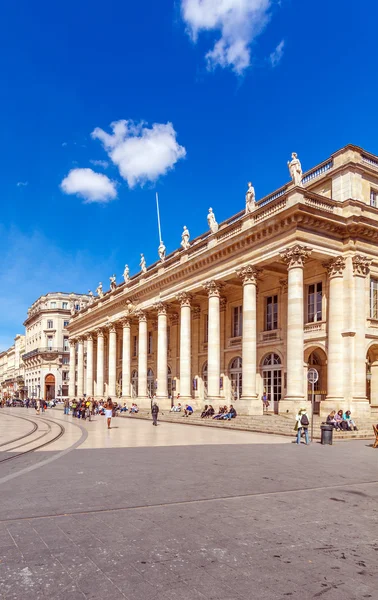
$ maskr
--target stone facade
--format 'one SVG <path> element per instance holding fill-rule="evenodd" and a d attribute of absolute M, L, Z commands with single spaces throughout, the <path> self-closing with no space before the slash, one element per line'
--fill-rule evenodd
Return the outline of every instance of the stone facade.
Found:
<path fill-rule="evenodd" d="M 2 398 L 23 398 L 25 394 L 25 384 L 24 379 L 25 369 L 22 357 L 25 351 L 25 335 L 16 334 L 15 341 L 13 346 L 0 354 L 0 376 L 1 394 Z"/>
<path fill-rule="evenodd" d="M 349 408 L 360 416 L 378 411 L 378 157 L 349 144 L 304 175 L 300 183 L 292 181 L 256 203 L 250 213 L 244 210 L 219 225 L 216 231 L 208 231 L 165 257 L 164 263 L 158 262 L 109 291 L 73 316 L 68 329 L 70 340 L 70 397 L 84 395 L 121 397 L 126 401 L 134 397 L 141 407 L 150 406 L 150 397 L 156 394 L 161 407 L 168 407 L 179 392 L 182 401 L 201 407 L 204 403 L 223 404 L 233 402 L 241 414 L 262 414 L 261 396 L 265 390 L 270 400 L 270 410 L 280 413 L 292 413 L 308 402 L 307 370 L 310 365 L 318 370 L 319 380 L 315 387 L 315 410 L 324 416 L 331 408 Z"/>
<path fill-rule="evenodd" d="M 25 365 L 25 386 L 27 395 L 31 398 L 42 398 L 47 400 L 58 397 L 68 397 L 69 360 L 70 356 L 68 326 L 71 316 L 89 303 L 90 297 L 86 295 L 60 292 L 52 292 L 38 298 L 28 310 L 28 316 L 24 323 L 25 329 L 25 350 L 22 358 Z"/>

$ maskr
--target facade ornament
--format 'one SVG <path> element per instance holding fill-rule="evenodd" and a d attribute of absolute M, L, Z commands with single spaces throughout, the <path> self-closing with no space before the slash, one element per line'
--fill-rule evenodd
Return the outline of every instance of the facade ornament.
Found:
<path fill-rule="evenodd" d="M 135 311 L 135 315 L 139 321 L 140 323 L 141 321 L 145 322 L 147 321 L 147 317 L 145 312 L 144 311 L 139 309 L 140 310 Z"/>
<path fill-rule="evenodd" d="M 79 304 L 80 310 L 85 309 L 87 305 L 86 300 L 85 302 L 84 298 L 80 298 Z"/>
<path fill-rule="evenodd" d="M 286 294 L 288 291 L 288 280 L 286 279 L 280 279 L 279 281 L 281 289 L 282 294 Z"/>
<path fill-rule="evenodd" d="M 185 250 L 189 249 L 190 245 L 189 239 L 190 241 L 190 235 L 189 231 L 185 225 L 184 226 L 181 238 L 181 247 Z"/>
<path fill-rule="evenodd" d="M 88 331 L 85 335 L 87 341 L 93 341 L 93 333 L 91 330 L 89 333 Z"/>
<path fill-rule="evenodd" d="M 120 322 L 121 322 L 123 328 L 130 328 L 131 326 L 131 322 L 130 318 L 126 317 L 122 318 Z"/>
<path fill-rule="evenodd" d="M 194 306 L 192 309 L 192 314 L 193 320 L 197 320 L 200 319 L 201 309 L 199 306 Z"/>
<path fill-rule="evenodd" d="M 353 275 L 358 276 L 366 277 L 370 270 L 370 265 L 372 260 L 365 256 L 358 254 L 352 257 L 353 270 Z"/>
<path fill-rule="evenodd" d="M 180 292 L 180 293 L 176 295 L 176 298 L 182 307 L 185 306 L 191 306 L 191 301 L 192 297 L 191 294 L 190 294 L 186 292 Z"/>
<path fill-rule="evenodd" d="M 146 261 L 143 253 L 141 253 L 141 257 L 140 264 L 142 274 L 147 272 Z"/>
<path fill-rule="evenodd" d="M 124 281 L 126 284 L 128 283 L 130 279 L 129 275 L 130 271 L 129 267 L 126 263 L 123 274 Z"/>
<path fill-rule="evenodd" d="M 207 217 L 208 224 L 210 229 L 213 234 L 218 232 L 219 227 L 217 222 L 215 218 L 215 213 L 214 215 L 213 210 L 210 206 L 209 211 Z"/>
<path fill-rule="evenodd" d="M 327 270 L 329 277 L 334 277 L 339 276 L 340 278 L 343 274 L 343 270 L 345 269 L 346 264 L 346 260 L 343 256 L 338 256 L 323 264 L 322 266 Z"/>
<path fill-rule="evenodd" d="M 250 283 L 257 284 L 257 278 L 259 274 L 260 274 L 262 270 L 257 268 L 252 265 L 247 265 L 236 271 L 238 276 L 242 279 L 243 284 L 248 284 Z"/>
<path fill-rule="evenodd" d="M 76 309 L 74 301 L 72 301 L 70 307 L 70 313 L 73 317 L 76 313 Z"/>
<path fill-rule="evenodd" d="M 156 302 L 154 305 L 154 307 L 157 311 L 159 316 L 160 315 L 167 315 L 167 305 L 162 302 Z"/>
<path fill-rule="evenodd" d="M 295 186 L 302 186 L 302 176 L 303 176 L 301 164 L 297 156 L 297 153 L 293 152 L 291 156 L 292 156 L 292 160 L 287 163 L 291 177 Z"/>
<path fill-rule="evenodd" d="M 204 289 L 207 291 L 209 298 L 212 297 L 220 297 L 220 291 L 221 287 L 222 287 L 220 283 L 214 280 L 209 280 L 203 284 Z"/>
<path fill-rule="evenodd" d="M 94 302 L 94 296 L 92 291 L 90 290 L 88 290 L 89 299 L 89 303 L 91 306 Z"/>
<path fill-rule="evenodd" d="M 253 212 L 253 211 L 255 207 L 255 190 L 251 182 L 248 182 L 248 189 L 245 198 L 246 202 L 245 213 L 247 214 Z"/>
<path fill-rule="evenodd" d="M 163 262 L 165 261 L 166 253 L 166 248 L 162 240 L 161 239 L 158 249 L 158 254 L 161 262 Z"/>
<path fill-rule="evenodd" d="M 222 296 L 220 299 L 220 312 L 224 312 L 226 310 L 227 304 L 227 298 Z"/>
<path fill-rule="evenodd" d="M 69 340 L 69 344 L 70 348 L 74 348 L 76 344 L 76 340 L 74 338 L 70 338 Z"/>
<path fill-rule="evenodd" d="M 111 322 L 107 324 L 107 326 L 109 333 L 116 333 L 116 324 L 115 322 Z"/>
<path fill-rule="evenodd" d="M 289 248 L 279 254 L 281 258 L 287 265 L 289 269 L 296 267 L 304 267 L 304 264 L 311 254 L 312 250 L 308 247 L 297 244 Z"/>
<path fill-rule="evenodd" d="M 100 299 L 101 298 L 104 296 L 103 290 L 102 283 L 103 282 L 99 282 L 99 284 L 96 290 L 96 292 Z"/>
<path fill-rule="evenodd" d="M 178 325 L 179 319 L 179 314 L 177 313 L 171 313 L 170 316 L 170 324 L 173 326 Z"/>
<path fill-rule="evenodd" d="M 116 289 L 116 277 L 117 276 L 113 275 L 109 277 L 110 281 L 110 290 L 113 291 Z"/>
<path fill-rule="evenodd" d="M 104 333 L 103 328 L 100 328 L 96 329 L 97 338 L 98 337 L 104 337 Z"/>

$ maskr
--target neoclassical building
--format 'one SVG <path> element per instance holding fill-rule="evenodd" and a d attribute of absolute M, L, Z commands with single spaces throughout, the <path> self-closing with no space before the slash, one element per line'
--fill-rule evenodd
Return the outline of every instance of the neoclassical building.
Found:
<path fill-rule="evenodd" d="M 239 413 L 262 415 L 261 396 L 265 390 L 270 400 L 270 410 L 279 413 L 292 413 L 308 401 L 307 371 L 310 366 L 318 370 L 319 378 L 315 386 L 315 410 L 324 416 L 330 409 L 349 408 L 361 417 L 378 410 L 378 157 L 350 144 L 303 175 L 295 154 L 289 169 L 293 180 L 255 203 L 253 187 L 248 189 L 246 209 L 218 225 L 212 217 L 208 217 L 210 230 L 190 242 L 184 235 L 182 247 L 130 278 L 98 297 L 71 317 L 68 328 L 70 343 L 69 396 L 121 397 L 125 402 L 134 397 L 141 407 L 149 407 L 151 395 L 156 394 L 160 406 L 167 408 L 179 392 L 182 403 L 189 402 L 198 407 L 210 402 L 215 405 L 233 402 Z"/>

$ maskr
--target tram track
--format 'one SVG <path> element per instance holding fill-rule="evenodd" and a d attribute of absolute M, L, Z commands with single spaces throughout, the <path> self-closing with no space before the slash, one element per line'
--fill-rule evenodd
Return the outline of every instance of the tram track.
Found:
<path fill-rule="evenodd" d="M 38 423 L 30 419 L 25 417 L 18 416 L 15 418 L 18 418 L 31 423 L 33 424 L 33 427 L 29 432 L 11 440 L 12 441 L 7 441 L 0 444 L 0 447 L 6 446 L 16 442 L 25 438 L 33 434 L 38 428 Z M 11 415 L 7 414 L 4 416 L 9 416 L 14 417 L 14 415 Z"/>
<path fill-rule="evenodd" d="M 40 417 L 37 422 L 18 415 L 7 415 L 17 419 L 27 420 L 34 423 L 35 427 L 31 432 L 4 444 L 2 446 L 11 444 L 15 442 L 30 436 L 38 429 L 38 424 L 43 423 L 47 424 L 49 430 L 44 432 L 38 437 L 12 448 L 8 449 L 7 452 L 13 452 L 13 450 L 32 444 L 50 434 L 52 430 L 50 423 L 52 423 L 59 428 L 59 432 L 52 438 L 30 449 L 0 459 L 0 464 L 32 453 L 55 442 L 63 436 L 65 432 L 65 427 L 55 421 L 45 418 Z"/>

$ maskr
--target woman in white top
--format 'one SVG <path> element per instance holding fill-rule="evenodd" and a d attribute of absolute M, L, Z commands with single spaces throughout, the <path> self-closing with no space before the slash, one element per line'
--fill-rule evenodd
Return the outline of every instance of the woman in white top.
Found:
<path fill-rule="evenodd" d="M 113 410 L 113 403 L 110 397 L 108 397 L 107 402 L 105 406 L 105 415 L 107 419 L 107 423 L 108 429 L 112 428 L 110 427 Z"/>

